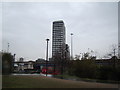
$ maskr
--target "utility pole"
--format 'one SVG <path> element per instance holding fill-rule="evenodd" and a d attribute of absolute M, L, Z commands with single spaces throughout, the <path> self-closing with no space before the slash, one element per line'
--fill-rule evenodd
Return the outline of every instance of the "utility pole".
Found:
<path fill-rule="evenodd" d="M 48 57 L 48 43 L 49 39 L 46 39 L 47 43 L 47 47 L 46 56 L 46 77 L 47 75 L 47 69 L 48 71 L 47 67 Z"/>
<path fill-rule="evenodd" d="M 71 33 L 71 61 L 73 58 L 73 43 L 72 39 L 73 33 Z"/>

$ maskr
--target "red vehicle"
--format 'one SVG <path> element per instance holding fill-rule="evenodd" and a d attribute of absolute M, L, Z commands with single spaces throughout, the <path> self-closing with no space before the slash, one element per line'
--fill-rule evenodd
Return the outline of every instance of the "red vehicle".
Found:
<path fill-rule="evenodd" d="M 57 75 L 61 73 L 57 70 L 55 70 L 55 73 L 53 67 L 48 67 L 46 70 L 46 67 L 43 67 L 42 70 L 42 74 L 46 74 L 47 73 L 48 74 Z M 46 72 L 46 71 L 47 71 L 48 72 Z"/>

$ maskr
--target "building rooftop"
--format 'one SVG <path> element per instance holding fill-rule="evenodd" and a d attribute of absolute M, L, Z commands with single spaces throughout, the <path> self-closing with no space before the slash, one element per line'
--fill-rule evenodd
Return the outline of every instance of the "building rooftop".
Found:
<path fill-rule="evenodd" d="M 64 23 L 63 20 L 57 20 L 59 21 L 54 21 L 53 23 L 57 22 L 61 22 Z"/>

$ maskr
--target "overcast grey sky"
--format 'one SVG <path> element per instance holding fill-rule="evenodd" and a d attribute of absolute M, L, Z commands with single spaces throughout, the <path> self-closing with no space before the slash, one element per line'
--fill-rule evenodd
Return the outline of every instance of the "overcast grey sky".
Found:
<path fill-rule="evenodd" d="M 6 2 L 8 3 L 3 3 L 2 8 L 2 29 L 3 27 L 2 36 L 2 41 L 3 39 L 2 46 L 3 51 L 7 50 L 7 44 L 9 41 L 10 45 L 10 50 L 9 50 L 12 54 L 16 53 L 16 57 L 19 58 L 19 57 L 23 57 L 26 59 L 36 60 L 38 58 L 45 58 L 46 56 L 46 38 L 50 38 L 49 45 L 49 57 L 51 57 L 52 49 L 52 22 L 58 20 L 63 20 L 65 24 L 66 28 L 66 41 L 69 45 L 70 47 L 70 35 L 71 31 L 74 35 L 73 36 L 73 53 L 75 54 L 73 55 L 89 51 L 88 50 L 88 48 L 95 51 L 97 56 L 102 57 L 107 53 L 109 53 L 112 44 L 118 44 L 118 3 L 116 2 L 86 2 L 75 2 L 77 3 L 69 2 L 18 2 L 12 2 L 10 3 Z"/>

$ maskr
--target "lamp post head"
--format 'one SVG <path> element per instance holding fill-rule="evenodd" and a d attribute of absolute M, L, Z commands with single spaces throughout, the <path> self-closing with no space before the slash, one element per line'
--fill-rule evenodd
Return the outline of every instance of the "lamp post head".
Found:
<path fill-rule="evenodd" d="M 73 33 L 70 34 L 73 35 Z"/>
<path fill-rule="evenodd" d="M 16 55 L 15 53 L 14 56 Z"/>
<path fill-rule="evenodd" d="M 46 39 L 46 41 L 49 41 L 49 39 Z"/>

